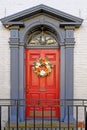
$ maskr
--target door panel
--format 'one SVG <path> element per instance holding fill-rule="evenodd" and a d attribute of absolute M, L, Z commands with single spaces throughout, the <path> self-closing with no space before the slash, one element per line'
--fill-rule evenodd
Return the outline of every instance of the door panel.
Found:
<path fill-rule="evenodd" d="M 26 58 L 25 62 L 26 68 L 26 94 L 25 92 L 26 98 L 26 117 L 33 117 L 33 112 L 34 108 L 36 110 L 35 114 L 37 118 L 40 117 L 41 117 L 42 111 L 42 106 L 44 106 L 45 104 L 44 111 L 44 115 L 46 118 L 50 117 L 50 109 L 49 105 L 53 105 L 52 109 L 53 117 L 59 117 L 59 108 L 54 106 L 55 102 L 53 99 L 58 99 L 60 98 L 60 94 L 59 77 L 59 50 L 42 50 L 44 49 L 38 50 L 32 50 L 26 49 Z M 33 71 L 32 66 L 36 59 L 40 58 L 41 56 L 41 58 L 48 57 L 48 59 L 53 65 L 52 71 L 50 75 L 45 77 L 38 77 L 36 73 Z M 35 107 L 31 107 L 35 105 L 37 107 L 33 108 Z M 58 106 L 58 101 L 57 104 Z"/>

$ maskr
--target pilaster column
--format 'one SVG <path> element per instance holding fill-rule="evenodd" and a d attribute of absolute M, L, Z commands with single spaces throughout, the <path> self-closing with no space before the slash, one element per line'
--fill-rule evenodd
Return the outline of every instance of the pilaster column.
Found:
<path fill-rule="evenodd" d="M 10 93 L 11 99 L 18 99 L 19 97 L 19 69 L 18 71 L 19 65 L 19 27 L 17 26 L 12 26 L 10 29 L 10 42 L 9 40 L 10 48 L 11 48 L 10 51 L 10 55 L 11 61 L 10 59 L 11 64 L 10 62 L 11 66 L 10 65 L 11 68 L 10 78 L 11 86 Z M 11 109 L 11 121 L 15 121 L 16 119 L 16 109 L 17 108 L 13 107 Z"/>
<path fill-rule="evenodd" d="M 74 76 L 73 78 L 73 73 L 74 69 L 73 71 L 74 63 L 74 42 L 75 44 L 74 39 L 74 27 L 70 26 L 66 26 L 68 27 L 65 27 L 65 99 L 73 99 L 73 89 L 74 91 L 73 82 L 74 82 L 73 80 Z M 68 116 L 67 118 L 69 112 L 69 119 L 72 123 L 74 121 L 73 114 L 73 108 L 71 107 L 70 106 L 69 111 L 68 113 L 68 108 L 66 103 L 65 116 L 65 121 L 64 119 L 65 122 L 68 121 Z M 71 103 L 73 104 L 73 100 Z"/>
<path fill-rule="evenodd" d="M 60 60 L 61 58 L 60 63 L 60 100 L 65 99 L 65 47 L 64 43 L 60 43 Z M 64 121 L 65 111 L 65 103 L 63 107 L 61 107 L 60 112 L 61 121 Z"/>
<path fill-rule="evenodd" d="M 19 46 L 19 99 L 24 99 L 25 99 L 25 90 L 24 92 L 25 88 L 25 65 L 24 64 L 25 60 L 24 57 L 25 59 L 24 47 L 24 43 L 21 42 Z M 21 106 L 20 108 L 19 106 L 19 113 L 20 121 L 22 121 L 23 122 L 25 118 L 25 106 Z M 25 104 L 23 102 L 25 101 L 21 100 L 23 101 L 19 103 Z"/>

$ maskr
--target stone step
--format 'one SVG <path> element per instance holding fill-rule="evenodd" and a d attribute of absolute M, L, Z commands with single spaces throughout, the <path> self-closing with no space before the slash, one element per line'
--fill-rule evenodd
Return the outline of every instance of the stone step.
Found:
<path fill-rule="evenodd" d="M 56 122 L 52 122 L 52 125 L 51 122 L 45 122 L 45 120 L 43 126 L 41 122 L 37 122 L 34 124 L 33 122 L 29 122 L 25 123 L 25 122 L 18 123 L 18 130 L 25 130 L 26 127 L 26 130 L 34 130 L 35 127 L 35 130 L 60 130 L 61 127 L 61 130 L 76 130 L 77 126 L 77 124 L 75 123 L 70 123 L 68 127 L 68 123 L 60 122 L 62 123 Z M 8 129 L 13 130 L 17 130 L 17 124 L 15 123 L 10 123 L 10 126 L 6 125 L 5 130 L 10 130 Z M 84 126 L 84 122 L 79 122 L 78 125 L 78 130 L 84 130 L 85 124 Z"/>

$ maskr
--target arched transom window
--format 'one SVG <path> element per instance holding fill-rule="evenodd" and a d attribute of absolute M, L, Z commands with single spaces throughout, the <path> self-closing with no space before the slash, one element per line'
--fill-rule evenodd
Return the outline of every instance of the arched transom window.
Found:
<path fill-rule="evenodd" d="M 56 38 L 56 34 L 52 31 L 54 30 L 48 30 L 48 28 L 44 27 L 39 27 L 38 29 L 36 28 L 35 30 L 35 28 L 30 31 L 29 32 L 27 35 L 26 46 L 30 48 L 58 48 L 58 42 Z"/>

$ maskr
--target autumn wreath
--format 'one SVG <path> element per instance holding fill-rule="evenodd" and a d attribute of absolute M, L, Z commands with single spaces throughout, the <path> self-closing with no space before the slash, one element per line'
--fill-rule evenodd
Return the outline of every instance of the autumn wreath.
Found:
<path fill-rule="evenodd" d="M 40 58 L 36 60 L 33 64 L 33 69 L 36 74 L 40 77 L 44 77 L 49 75 L 51 73 L 53 66 L 50 61 L 49 61 L 47 57 L 43 58 Z"/>

